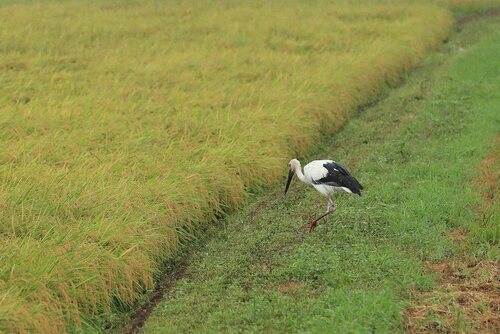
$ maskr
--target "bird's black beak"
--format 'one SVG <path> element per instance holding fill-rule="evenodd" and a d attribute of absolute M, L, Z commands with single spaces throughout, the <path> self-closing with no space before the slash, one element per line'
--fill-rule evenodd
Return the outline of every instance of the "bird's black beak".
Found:
<path fill-rule="evenodd" d="M 288 177 L 285 189 L 285 196 L 288 190 L 294 174 L 294 171 L 291 169 L 290 168 L 288 175 Z"/>

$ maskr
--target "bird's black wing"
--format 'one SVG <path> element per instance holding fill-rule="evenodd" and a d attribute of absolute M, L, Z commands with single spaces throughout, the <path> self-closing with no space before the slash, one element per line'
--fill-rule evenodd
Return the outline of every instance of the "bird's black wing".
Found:
<path fill-rule="evenodd" d="M 333 161 L 323 164 L 323 167 L 328 171 L 327 175 L 322 178 L 317 180 L 313 180 L 315 184 L 324 184 L 336 187 L 343 187 L 347 188 L 352 191 L 352 192 L 361 196 L 362 185 L 358 182 L 356 178 L 352 176 L 350 172 L 342 165 Z"/>

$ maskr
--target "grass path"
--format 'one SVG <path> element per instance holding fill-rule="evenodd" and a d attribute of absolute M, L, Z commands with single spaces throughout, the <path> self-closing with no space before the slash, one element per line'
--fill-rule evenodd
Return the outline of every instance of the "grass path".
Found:
<path fill-rule="evenodd" d="M 258 198 L 242 212 L 232 215 L 218 226 L 208 227 L 207 236 L 197 244 L 184 260 L 187 264 L 183 276 L 177 280 L 146 325 L 143 333 L 229 333 L 234 332 L 375 333 L 402 332 L 404 328 L 403 314 L 414 291 L 431 291 L 436 285 L 436 278 L 425 270 L 421 261 L 438 262 L 461 253 L 465 249 L 450 238 L 450 232 L 465 227 L 486 233 L 472 233 L 469 257 L 498 259 L 498 239 L 491 232 L 497 228 L 494 221 L 478 221 L 472 206 L 481 200 L 470 181 L 498 131 L 500 67 L 500 20 L 492 18 L 469 24 L 438 52 L 430 57 L 401 87 L 390 92 L 385 100 L 362 112 L 345 126 L 339 134 L 325 141 L 315 154 L 301 159 L 331 157 L 346 163 L 367 188 L 362 198 L 339 196 L 336 214 L 327 225 L 322 225 L 310 235 L 303 226 L 310 216 L 322 211 L 325 203 L 315 192 L 295 183 L 286 199 L 279 188 Z"/>

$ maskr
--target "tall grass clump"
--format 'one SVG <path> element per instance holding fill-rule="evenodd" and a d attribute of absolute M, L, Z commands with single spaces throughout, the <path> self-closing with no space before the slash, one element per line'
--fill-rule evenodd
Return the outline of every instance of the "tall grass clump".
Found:
<path fill-rule="evenodd" d="M 402 5 L 350 5 L 342 3 L 296 1 L 283 3 L 221 1 L 216 3 L 200 1 L 172 2 L 62 2 L 6 3 L 0 6 L 0 260 L 0 331 L 11 333 L 28 332 L 59 333 L 90 316 L 110 311 L 113 301 L 130 305 L 149 286 L 162 261 L 172 256 L 181 241 L 192 236 L 198 224 L 212 221 L 222 213 L 241 204 L 249 192 L 279 180 L 285 160 L 310 148 L 319 135 L 337 129 L 354 108 L 374 96 L 381 87 L 398 82 L 399 78 L 448 35 L 453 23 L 447 12 L 434 6 Z"/>

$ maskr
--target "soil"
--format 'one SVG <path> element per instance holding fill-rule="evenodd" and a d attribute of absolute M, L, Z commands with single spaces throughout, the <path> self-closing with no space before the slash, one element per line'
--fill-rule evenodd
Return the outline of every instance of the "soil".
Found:
<path fill-rule="evenodd" d="M 406 332 L 412 334 L 435 333 L 477 333 L 492 334 L 500 332 L 500 263 L 496 261 L 490 261 L 486 260 L 475 263 L 463 258 L 450 261 L 444 261 L 436 263 L 427 263 L 426 266 L 428 270 L 438 275 L 439 285 L 437 289 L 419 294 L 416 303 L 407 309 L 405 314 Z"/>
<path fill-rule="evenodd" d="M 460 25 L 467 23 L 471 21 L 487 17 L 494 16 L 499 16 L 500 14 L 500 8 L 492 8 L 488 10 L 483 12 L 467 15 L 460 17 L 456 20 L 457 24 Z"/>
<path fill-rule="evenodd" d="M 492 208 L 498 201 L 497 197 L 500 191 L 500 181 L 499 183 L 500 175 L 500 136 L 496 138 L 493 151 L 485 157 L 485 158 L 478 167 L 478 173 L 479 177 L 474 180 L 474 184 L 479 191 L 483 200 L 480 206 L 477 210 L 480 213 L 485 213 L 492 209 Z"/>
<path fill-rule="evenodd" d="M 187 263 L 180 263 L 175 270 L 170 273 L 165 275 L 161 281 L 156 285 L 155 290 L 151 298 L 143 304 L 134 312 L 128 325 L 123 331 L 124 334 L 135 334 L 142 328 L 154 309 L 165 297 L 165 292 L 173 288 L 173 287 L 178 280 L 186 275 Z"/>

